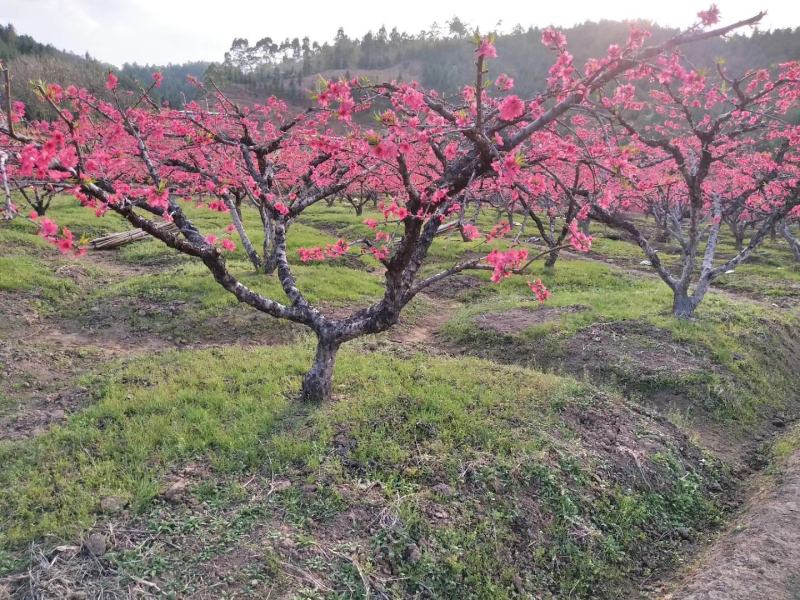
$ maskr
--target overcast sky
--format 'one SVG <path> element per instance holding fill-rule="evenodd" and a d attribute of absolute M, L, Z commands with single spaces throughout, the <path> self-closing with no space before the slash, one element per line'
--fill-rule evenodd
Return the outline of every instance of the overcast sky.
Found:
<path fill-rule="evenodd" d="M 129 62 L 160 64 L 193 60 L 220 60 L 234 37 L 247 37 L 252 43 L 267 35 L 275 40 L 307 36 L 320 42 L 332 39 L 340 25 L 351 38 L 384 25 L 412 33 L 427 29 L 435 21 L 442 25 L 455 14 L 471 26 L 479 25 L 483 31 L 495 29 L 507 30 L 516 25 L 568 25 L 587 20 L 644 18 L 666 25 L 683 26 L 692 23 L 698 10 L 707 8 L 708 0 L 624 0 L 620 1 L 580 0 L 552 1 L 518 0 L 513 2 L 461 0 L 457 2 L 429 0 L 383 0 L 367 1 L 345 0 L 109 0 L 0 0 L 0 23 L 12 22 L 19 32 L 31 35 L 39 41 L 78 53 L 88 52 L 96 58 L 118 65 Z M 731 22 L 763 10 L 769 11 L 761 28 L 800 27 L 800 0 L 718 0 L 723 22 Z"/>

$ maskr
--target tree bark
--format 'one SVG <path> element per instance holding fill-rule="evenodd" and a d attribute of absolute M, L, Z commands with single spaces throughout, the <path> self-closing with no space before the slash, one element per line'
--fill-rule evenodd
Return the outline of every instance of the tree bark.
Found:
<path fill-rule="evenodd" d="M 689 296 L 686 291 L 679 290 L 675 290 L 674 295 L 672 313 L 674 317 L 687 319 L 692 318 L 697 305 L 693 297 Z"/>
<path fill-rule="evenodd" d="M 788 243 L 796 260 L 800 262 L 800 239 L 792 234 L 791 230 L 788 223 L 784 222 L 782 229 L 782 233 L 785 239 Z"/>
<path fill-rule="evenodd" d="M 550 269 L 554 267 L 556 263 L 559 256 L 560 251 L 557 247 L 553 249 L 551 249 L 544 263 L 544 267 Z"/>
<path fill-rule="evenodd" d="M 336 356 L 340 343 L 319 337 L 313 366 L 304 376 L 301 392 L 301 399 L 307 402 L 320 403 L 330 401 L 332 397 L 332 382 Z"/>

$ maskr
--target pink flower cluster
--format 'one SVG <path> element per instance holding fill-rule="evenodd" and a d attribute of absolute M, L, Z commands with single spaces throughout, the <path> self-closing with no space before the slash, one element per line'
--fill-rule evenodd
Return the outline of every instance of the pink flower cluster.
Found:
<path fill-rule="evenodd" d="M 514 79 L 502 72 L 497 78 L 495 82 L 495 86 L 499 89 L 503 91 L 508 91 L 512 89 L 514 85 Z"/>
<path fill-rule="evenodd" d="M 480 237 L 481 235 L 478 229 L 475 225 L 471 224 L 465 224 L 462 228 L 462 233 L 464 238 L 471 241 L 476 239 Z"/>
<path fill-rule="evenodd" d="M 536 297 L 539 302 L 543 303 L 551 296 L 551 292 L 546 288 L 540 279 L 536 279 L 534 282 L 529 281 L 527 282 L 529 287 Z"/>
<path fill-rule="evenodd" d="M 523 115 L 525 108 L 523 101 L 517 95 L 510 95 L 503 99 L 498 106 L 500 118 L 505 121 L 512 121 Z"/>
<path fill-rule="evenodd" d="M 308 248 L 298 248 L 298 255 L 302 263 L 314 261 L 323 261 L 321 260 L 336 258 L 345 254 L 349 251 L 350 247 L 348 243 L 343 239 L 339 239 L 335 244 L 327 244 L 324 249 L 320 247 Z"/>
<path fill-rule="evenodd" d="M 513 270 L 519 268 L 529 255 L 527 249 L 512 249 L 504 252 L 494 249 L 490 253 L 485 259 L 487 263 L 493 267 L 493 272 L 491 278 L 492 283 L 498 283 L 512 274 Z"/>
<path fill-rule="evenodd" d="M 719 21 L 720 17 L 720 13 L 719 9 L 716 4 L 712 4 L 707 10 L 698 12 L 698 16 L 701 21 L 702 25 L 709 26 L 715 24 Z"/>
<path fill-rule="evenodd" d="M 58 248 L 62 254 L 66 254 L 73 250 L 76 256 L 81 256 L 85 254 L 88 249 L 84 246 L 77 246 L 73 232 L 66 227 L 62 227 L 60 237 L 58 233 L 59 226 L 49 218 L 42 218 L 39 222 L 39 234 L 49 242 Z M 35 213 L 31 213 L 30 218 L 35 221 L 37 220 Z"/>
<path fill-rule="evenodd" d="M 497 52 L 495 47 L 491 39 L 487 37 L 482 39 L 479 43 L 476 49 L 476 57 L 481 58 L 497 58 Z"/>
<path fill-rule="evenodd" d="M 569 243 L 578 252 L 586 253 L 590 251 L 593 238 L 583 233 L 578 227 L 578 222 L 573 220 L 569 226 Z"/>

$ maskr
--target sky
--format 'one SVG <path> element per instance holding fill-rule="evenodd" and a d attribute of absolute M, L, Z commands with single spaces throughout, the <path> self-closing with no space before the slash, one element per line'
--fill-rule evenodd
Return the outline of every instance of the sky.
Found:
<path fill-rule="evenodd" d="M 455 15 L 472 27 L 479 26 L 482 31 L 509 30 L 516 24 L 540 26 L 567 26 L 588 20 L 611 19 L 647 19 L 664 25 L 685 26 L 693 22 L 698 11 L 708 7 L 708 0 L 627 0 L 617 1 L 581 0 L 557 1 L 517 0 L 513 2 L 410 0 L 359 1 L 353 0 L 212 0 L 1 0 L 0 5 L 0 23 L 12 23 L 18 32 L 30 35 L 41 42 L 81 54 L 88 51 L 95 58 L 120 66 L 125 62 L 152 64 L 178 63 L 193 60 L 219 61 L 235 37 L 247 37 L 252 43 L 268 35 L 276 41 L 306 36 L 321 42 L 331 40 L 340 25 L 350 37 L 360 37 L 369 30 L 375 31 L 383 24 L 412 34 L 429 28 L 435 20 L 441 27 Z M 800 2 L 792 0 L 717 0 L 724 24 L 767 10 L 762 29 L 800 26 Z"/>

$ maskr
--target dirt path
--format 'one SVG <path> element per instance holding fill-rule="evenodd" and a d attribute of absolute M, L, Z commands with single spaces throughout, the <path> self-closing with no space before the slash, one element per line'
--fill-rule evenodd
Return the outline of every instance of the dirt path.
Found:
<path fill-rule="evenodd" d="M 800 600 L 800 449 L 789 458 L 780 474 L 774 478 L 765 476 L 739 514 L 717 540 L 710 545 L 669 593 L 659 597 L 664 600 Z"/>

